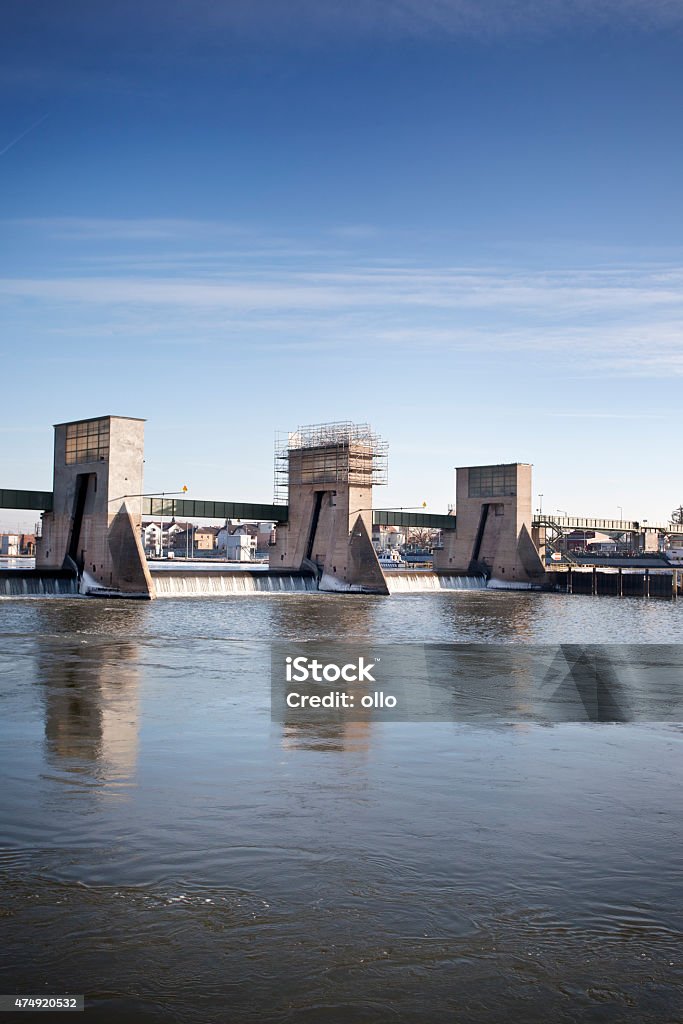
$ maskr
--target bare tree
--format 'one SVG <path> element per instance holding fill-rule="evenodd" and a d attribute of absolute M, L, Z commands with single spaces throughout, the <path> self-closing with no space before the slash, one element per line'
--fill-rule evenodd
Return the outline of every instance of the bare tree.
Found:
<path fill-rule="evenodd" d="M 415 527 L 408 530 L 406 540 L 408 545 L 424 549 L 432 548 L 436 542 L 439 531 L 431 528 L 421 527 Z"/>

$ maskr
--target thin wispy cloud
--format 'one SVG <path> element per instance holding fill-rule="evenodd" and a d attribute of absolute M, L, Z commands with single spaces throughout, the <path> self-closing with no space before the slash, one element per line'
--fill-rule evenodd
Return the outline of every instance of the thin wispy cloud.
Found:
<path fill-rule="evenodd" d="M 173 239 L 202 238 L 246 234 L 249 229 L 244 225 L 237 225 L 220 221 L 195 220 L 184 218 L 129 218 L 50 217 L 46 218 L 25 218 L 12 222 L 21 227 L 36 229 L 52 239 L 79 241 L 164 241 Z"/>
<path fill-rule="evenodd" d="M 602 268 L 546 272 L 484 268 L 387 267 L 383 265 L 324 271 L 263 269 L 259 260 L 213 274 L 74 276 L 54 278 L 1 278 L 0 295 L 16 323 L 40 306 L 53 331 L 63 335 L 150 339 L 161 344 L 215 345 L 219 341 L 249 339 L 250 349 L 264 351 L 329 351 L 422 352 L 438 358 L 447 353 L 534 353 L 549 360 L 564 360 L 564 375 L 590 371 L 606 376 L 644 374 L 656 377 L 683 374 L 683 268 L 673 266 Z M 580 359 L 580 365 L 567 362 L 567 354 Z"/>
<path fill-rule="evenodd" d="M 1 278 L 0 295 L 96 304 L 119 303 L 234 309 L 320 309 L 411 306 L 438 309 L 484 310 L 503 309 L 554 318 L 559 315 L 640 313 L 658 309 L 683 309 L 683 270 L 678 268 L 656 273 L 616 271 L 607 276 L 598 274 L 592 282 L 587 271 L 546 273 L 497 271 L 480 272 L 407 268 L 316 272 L 267 272 L 252 267 L 227 273 L 223 280 L 207 280 L 202 277 L 103 276 L 56 278 Z"/>

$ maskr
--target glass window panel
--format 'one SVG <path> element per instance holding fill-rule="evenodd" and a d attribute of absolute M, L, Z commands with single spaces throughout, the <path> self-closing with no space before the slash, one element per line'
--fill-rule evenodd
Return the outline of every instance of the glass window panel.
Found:
<path fill-rule="evenodd" d="M 516 494 L 516 465 L 506 466 L 474 467 L 469 470 L 468 491 L 470 497 L 490 497 Z"/>
<path fill-rule="evenodd" d="M 66 432 L 66 443 L 65 447 L 66 463 L 70 465 L 83 462 L 90 462 L 106 459 L 109 455 L 109 420 L 97 420 L 67 425 Z"/>

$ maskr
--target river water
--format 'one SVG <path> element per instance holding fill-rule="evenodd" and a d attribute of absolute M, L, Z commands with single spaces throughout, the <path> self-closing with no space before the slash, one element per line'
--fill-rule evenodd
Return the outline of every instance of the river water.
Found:
<path fill-rule="evenodd" d="M 571 714 L 558 722 L 498 714 L 490 680 L 461 694 L 461 713 L 449 721 L 329 720 L 304 724 L 271 719 L 271 643 L 375 645 L 395 654 L 405 644 L 489 643 L 493 645 L 683 644 L 683 602 L 473 591 L 375 597 L 292 594 L 135 602 L 56 598 L 0 601 L 0 719 L 1 753 L 0 920 L 2 935 L 0 993 L 85 994 L 87 1011 L 74 1020 L 182 1022 L 459 1022 L 633 1022 L 670 1024 L 681 1020 L 681 691 L 675 672 L 655 703 L 615 722 Z M 489 713 L 480 719 L 472 705 L 490 696 Z"/>

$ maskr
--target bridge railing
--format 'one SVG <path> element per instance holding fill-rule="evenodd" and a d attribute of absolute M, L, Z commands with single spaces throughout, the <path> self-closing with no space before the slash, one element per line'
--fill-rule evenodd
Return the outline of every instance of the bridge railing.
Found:
<path fill-rule="evenodd" d="M 659 532 L 663 533 L 680 532 L 683 527 L 666 522 L 660 522 L 644 520 L 636 521 L 587 517 L 548 515 L 534 516 L 533 526 L 537 527 L 545 525 L 549 521 L 566 530 L 584 530 L 630 532 Z"/>

